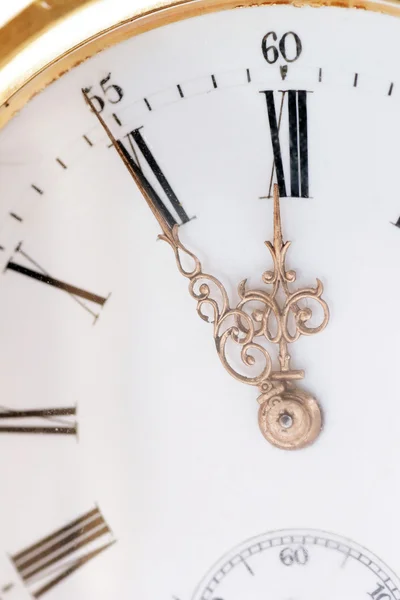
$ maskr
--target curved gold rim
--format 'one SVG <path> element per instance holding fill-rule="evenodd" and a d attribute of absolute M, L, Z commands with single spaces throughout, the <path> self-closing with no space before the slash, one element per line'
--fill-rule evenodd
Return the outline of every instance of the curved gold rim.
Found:
<path fill-rule="evenodd" d="M 63 10 L 53 12 L 53 20 L 46 18 L 30 29 L 24 28 L 24 21 L 32 19 L 31 7 L 24 11 L 0 30 L 0 49 L 5 39 L 10 41 L 5 47 L 7 56 L 7 68 L 14 60 L 18 60 L 5 85 L 1 82 L 3 88 L 0 92 L 0 127 L 4 126 L 30 99 L 52 82 L 74 67 L 97 53 L 126 39 L 164 25 L 200 15 L 230 9 L 237 9 L 253 6 L 290 4 L 296 6 L 355 8 L 388 14 L 396 17 L 400 16 L 400 2 L 396 0 L 210 0 L 182 0 L 149 6 L 115 23 L 115 13 L 109 15 L 108 22 L 104 27 L 104 19 L 100 21 L 98 31 L 92 17 L 96 17 L 96 7 L 100 4 L 100 0 L 70 0 L 66 3 L 59 0 L 51 0 L 56 4 L 63 5 Z M 77 28 L 77 21 L 71 22 L 71 37 L 72 43 L 68 43 L 68 28 L 65 41 L 57 47 L 53 47 L 50 54 L 48 49 L 32 59 L 31 50 L 37 38 L 60 23 L 67 24 L 72 14 L 88 6 L 93 9 L 90 18 L 90 29 L 96 33 L 87 36 L 87 27 Z M 12 50 L 10 38 L 17 24 L 26 33 L 27 37 L 23 43 L 20 33 Z M 88 14 L 81 10 L 81 25 L 88 21 Z M 76 42 L 77 29 L 81 38 Z"/>
<path fill-rule="evenodd" d="M 34 1 L 0 29 L 0 69 L 5 65 L 27 45 L 42 35 L 57 23 L 85 6 L 97 0 L 46 0 L 46 2 Z"/>

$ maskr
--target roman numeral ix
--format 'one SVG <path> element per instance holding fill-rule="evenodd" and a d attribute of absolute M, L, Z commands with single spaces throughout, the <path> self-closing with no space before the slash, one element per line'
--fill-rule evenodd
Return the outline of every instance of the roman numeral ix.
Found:
<path fill-rule="evenodd" d="M 273 90 L 261 91 L 265 96 L 266 100 L 272 147 L 274 160 L 268 197 L 271 196 L 274 172 L 278 183 L 280 197 L 296 197 L 309 198 L 309 169 L 308 146 L 308 134 L 307 91 L 290 90 L 281 92 L 281 102 L 278 114 L 276 108 Z M 284 143 L 288 143 L 289 149 L 290 194 L 287 182 L 287 173 L 285 174 L 283 155 Z M 281 127 L 285 112 L 287 114 L 289 134 L 288 142 L 282 142 L 280 134 Z"/>

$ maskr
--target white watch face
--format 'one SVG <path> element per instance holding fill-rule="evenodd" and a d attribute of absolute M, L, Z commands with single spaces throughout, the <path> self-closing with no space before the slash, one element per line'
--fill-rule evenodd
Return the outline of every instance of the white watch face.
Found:
<path fill-rule="evenodd" d="M 35 97 L 0 131 L 0 377 L 2 384 L 0 423 L 0 600 L 52 599 L 229 600 L 376 600 L 399 599 L 400 406 L 399 399 L 400 190 L 398 185 L 400 120 L 400 20 L 391 15 L 367 10 L 266 5 L 214 12 L 168 24 L 126 40 L 76 66 Z M 240 308 L 246 290 L 259 295 L 250 302 L 252 324 L 234 312 L 217 327 L 199 318 L 196 307 L 212 321 L 224 312 L 203 299 L 222 288 L 230 309 Z M 216 278 L 209 286 L 179 272 L 172 247 L 157 238 L 163 227 L 171 246 L 181 243 L 196 257 L 182 263 Z M 284 239 L 292 242 L 283 251 L 278 216 Z M 235 343 L 248 334 L 248 346 Z M 291 409 L 280 410 L 282 397 Z"/>
<path fill-rule="evenodd" d="M 267 591 L 272 598 L 305 598 L 310 597 L 316 600 L 321 597 L 336 598 L 399 598 L 400 592 L 395 575 L 376 557 L 367 550 L 348 540 L 328 533 L 312 530 L 282 530 L 259 536 L 247 541 L 224 557 L 208 574 L 197 590 L 195 599 L 224 598 L 242 598 L 246 596 L 256 599 L 264 599 Z"/>

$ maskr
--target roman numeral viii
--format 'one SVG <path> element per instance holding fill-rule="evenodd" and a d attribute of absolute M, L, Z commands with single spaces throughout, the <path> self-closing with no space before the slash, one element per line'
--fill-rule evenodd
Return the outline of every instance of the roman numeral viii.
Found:
<path fill-rule="evenodd" d="M 97 507 L 47 536 L 25 549 L 10 557 L 15 567 L 33 598 L 40 598 L 88 562 L 107 549 L 116 541 Z"/>
<path fill-rule="evenodd" d="M 129 151 L 121 140 L 117 141 L 119 148 L 125 157 L 131 168 L 139 179 L 143 187 L 152 199 L 154 204 L 172 229 L 175 224 L 186 224 L 190 219 L 163 172 L 160 167 L 144 138 L 141 132 L 142 127 L 132 131 L 125 136 L 129 145 Z M 159 184 L 161 190 L 166 197 L 169 206 L 162 200 L 160 195 L 143 172 L 140 163 L 136 147 L 137 147 Z"/>
<path fill-rule="evenodd" d="M 265 94 L 274 161 L 268 196 L 271 196 L 274 171 L 281 197 L 296 197 L 309 198 L 309 173 L 308 138 L 307 91 L 290 90 L 281 92 L 279 111 L 275 105 L 274 91 L 269 90 L 260 92 Z M 288 119 L 288 141 L 282 140 L 281 131 L 284 117 Z M 289 168 L 285 170 L 284 165 L 288 156 Z M 290 175 L 290 190 L 288 184 L 288 171 Z"/>

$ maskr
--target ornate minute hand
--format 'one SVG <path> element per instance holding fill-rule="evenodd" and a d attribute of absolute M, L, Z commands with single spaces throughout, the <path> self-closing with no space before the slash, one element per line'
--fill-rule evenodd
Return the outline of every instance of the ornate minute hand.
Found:
<path fill-rule="evenodd" d="M 158 237 L 168 243 L 173 249 L 180 272 L 189 279 L 189 292 L 197 301 L 197 312 L 204 320 L 213 322 L 215 346 L 223 366 L 237 380 L 259 388 L 259 426 L 265 438 L 277 447 L 284 449 L 300 449 L 314 442 L 321 430 L 322 420 L 319 404 L 313 397 L 297 387 L 295 382 L 304 378 L 304 371 L 291 369 L 288 345 L 298 340 L 301 335 L 313 335 L 323 330 L 329 322 L 329 308 L 322 298 L 323 284 L 318 280 L 315 288 L 304 288 L 290 291 L 289 287 L 296 279 L 296 271 L 287 271 L 285 265 L 286 255 L 291 242 L 283 243 L 281 224 L 278 185 L 274 187 L 274 243 L 265 242 L 273 258 L 274 270 L 264 272 L 262 280 L 271 290 L 247 290 L 245 280 L 238 285 L 239 301 L 235 308 L 231 308 L 226 290 L 219 280 L 203 272 L 199 259 L 179 242 L 178 226 Z M 312 317 L 312 309 L 300 305 L 304 300 L 316 302 L 322 309 L 323 315 L 321 323 L 315 327 L 308 327 L 307 323 Z M 272 344 L 278 344 L 280 370 L 273 371 L 271 356 L 267 347 Z M 182 264 L 182 253 L 193 259 L 193 268 L 187 271 Z M 251 375 L 244 375 L 238 368 L 238 362 L 247 370 L 251 371 Z M 239 349 L 239 361 L 234 362 L 233 351 Z M 207 306 L 214 314 L 211 319 L 204 313 Z M 279 289 L 287 299 L 280 302 L 278 296 Z"/>
<path fill-rule="evenodd" d="M 178 269 L 189 281 L 189 292 L 197 302 L 197 312 L 202 319 L 213 323 L 216 350 L 225 369 L 236 379 L 259 389 L 259 426 L 265 438 L 277 447 L 285 449 L 300 449 L 315 441 L 321 431 L 322 419 L 318 402 L 311 396 L 296 386 L 295 382 L 304 378 L 304 371 L 291 369 L 288 345 L 298 340 L 301 335 L 312 335 L 323 330 L 329 321 L 329 309 L 322 297 L 323 287 L 318 278 L 316 287 L 304 288 L 291 291 L 289 286 L 296 281 L 296 271 L 286 271 L 285 260 L 291 242 L 283 242 L 278 186 L 274 185 L 274 242 L 265 242 L 273 258 L 273 270 L 264 272 L 261 279 L 270 289 L 247 290 L 245 280 L 238 285 L 239 303 L 232 308 L 225 288 L 221 282 L 213 276 L 203 272 L 200 260 L 180 242 L 178 226 L 170 227 L 159 210 L 151 194 L 151 187 L 136 164 L 131 159 L 121 142 L 116 140 L 88 97 L 84 92 L 85 98 L 137 185 L 164 232 L 159 237 L 170 245 L 174 252 Z M 314 301 L 322 308 L 323 315 L 322 322 L 316 327 L 307 327 L 312 315 L 311 308 L 302 306 L 303 300 Z M 269 345 L 278 345 L 279 370 L 273 370 L 271 356 L 268 349 Z M 183 256 L 192 260 L 192 268 L 188 269 L 183 266 L 182 260 Z M 249 373 L 244 375 L 238 365 Z M 239 352 L 239 357 L 234 356 L 235 350 Z M 212 319 L 207 315 L 211 309 Z"/>

